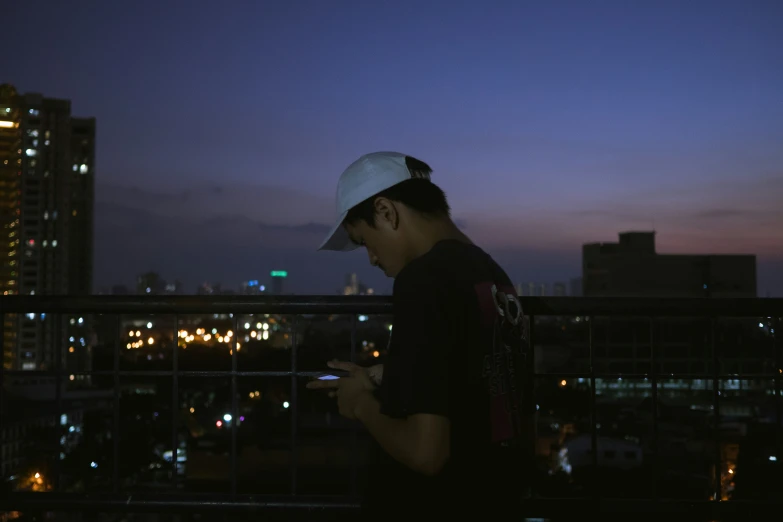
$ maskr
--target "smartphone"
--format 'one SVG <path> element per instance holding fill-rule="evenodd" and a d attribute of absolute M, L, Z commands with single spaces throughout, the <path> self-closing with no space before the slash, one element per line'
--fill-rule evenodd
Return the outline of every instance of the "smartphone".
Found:
<path fill-rule="evenodd" d="M 345 371 L 335 370 L 330 372 L 322 374 L 316 377 L 319 380 L 335 380 L 348 375 L 349 373 Z"/>

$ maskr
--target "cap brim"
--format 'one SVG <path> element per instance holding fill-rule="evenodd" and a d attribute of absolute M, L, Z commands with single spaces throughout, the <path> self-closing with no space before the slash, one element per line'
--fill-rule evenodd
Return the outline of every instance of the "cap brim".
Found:
<path fill-rule="evenodd" d="M 318 249 L 319 250 L 344 251 L 351 251 L 359 247 L 351 239 L 347 231 L 343 226 L 343 222 L 348 212 L 344 212 L 339 218 L 336 224 L 329 233 L 326 238 Z"/>

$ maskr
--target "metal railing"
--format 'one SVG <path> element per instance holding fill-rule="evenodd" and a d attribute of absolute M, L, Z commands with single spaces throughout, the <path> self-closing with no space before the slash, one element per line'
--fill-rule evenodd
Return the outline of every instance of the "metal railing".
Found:
<path fill-rule="evenodd" d="M 297 330 L 293 327 L 290 348 L 290 369 L 286 371 L 239 371 L 237 349 L 231 350 L 231 370 L 192 371 L 180 369 L 178 362 L 178 348 L 173 350 L 171 370 L 150 372 L 122 370 L 120 341 L 115 342 L 113 370 L 82 372 L 89 375 L 111 376 L 114 380 L 113 440 L 113 493 L 3 492 L 0 498 L 0 511 L 59 511 L 192 513 L 210 511 L 223 512 L 281 513 L 294 518 L 305 511 L 311 518 L 319 514 L 356 513 L 359 499 L 350 496 L 321 498 L 297 494 L 296 454 L 297 442 L 297 385 L 299 379 L 312 377 L 316 373 L 297 370 Z M 172 379 L 172 476 L 176 482 L 177 418 L 179 379 L 183 377 L 222 377 L 230 379 L 232 416 L 238 416 L 237 377 L 290 377 L 291 415 L 291 493 L 283 496 L 251 495 L 237 492 L 237 422 L 231 425 L 231 491 L 224 495 L 203 495 L 191 493 L 129 494 L 119 490 L 120 376 L 153 375 Z M 742 379 L 745 375 L 722 375 L 715 345 L 715 321 L 720 318 L 768 318 L 779 328 L 783 314 L 783 299 L 695 299 L 523 297 L 521 303 L 531 325 L 531 347 L 536 345 L 536 318 L 551 316 L 574 316 L 587 318 L 589 371 L 554 375 L 558 378 L 582 378 L 590 382 L 590 445 L 593 470 L 598 468 L 598 434 L 596 412 L 596 378 L 603 375 L 596 370 L 592 319 L 603 317 L 622 318 L 644 318 L 650 322 L 650 371 L 638 374 L 619 374 L 625 377 L 650 379 L 653 412 L 658 412 L 658 357 L 652 326 L 662 318 L 697 317 L 709 321 L 713 363 L 709 378 L 713 382 L 716 437 L 720 413 L 720 382 L 724 379 Z M 136 315 L 159 314 L 174 316 L 176 326 L 181 315 L 192 314 L 276 315 L 331 314 L 352 315 L 351 356 L 357 354 L 356 315 L 391 315 L 391 298 L 381 296 L 367 297 L 299 296 L 261 297 L 231 296 L 212 297 L 106 296 L 84 297 L 50 296 L 14 296 L 0 298 L 0 317 L 10 314 L 72 314 Z M 528 498 L 520 501 L 520 513 L 528 517 L 556 518 L 562 516 L 600 514 L 604 517 L 625 518 L 633 513 L 634 518 L 681 515 L 691 520 L 744 519 L 783 508 L 783 501 L 720 501 L 720 451 L 716 446 L 713 500 L 672 500 L 659 497 L 653 486 L 651 499 L 614 499 L 602 496 L 596 488 L 585 498 Z M 777 456 L 783 461 L 782 443 L 783 405 L 781 382 L 783 367 L 783 347 L 773 333 L 774 371 L 768 378 L 774 382 L 776 441 Z M 56 379 L 56 403 L 59 412 L 63 409 L 62 384 L 71 372 L 63 368 L 62 355 L 58 349 L 55 369 L 44 371 L 18 371 L 0 370 L 0 386 L 7 378 L 43 376 Z M 541 376 L 554 376 L 535 372 L 535 348 L 528 352 L 528 383 Z M 658 415 L 652 415 L 653 453 L 658 447 Z M 0 339 L 4 339 L 4 321 L 0 320 Z M 0 427 L 5 416 L 0 410 Z M 6 401 L 0 395 L 0 409 Z"/>

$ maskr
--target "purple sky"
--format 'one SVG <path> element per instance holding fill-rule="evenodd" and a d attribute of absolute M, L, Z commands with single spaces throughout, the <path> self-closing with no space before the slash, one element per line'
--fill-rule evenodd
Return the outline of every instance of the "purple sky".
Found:
<path fill-rule="evenodd" d="M 759 294 L 783 294 L 783 2 L 742 0 L 539 2 L 284 1 L 46 2 L 17 2 L 1 36 L 0 72 L 19 89 L 73 100 L 74 114 L 98 117 L 97 284 L 130 283 L 137 272 L 153 268 L 190 286 L 207 279 L 235 287 L 242 279 L 263 278 L 271 268 L 288 268 L 292 291 L 333 292 L 347 271 L 355 271 L 383 290 L 391 285 L 367 266 L 363 255 L 313 253 L 332 216 L 334 186 L 341 170 L 360 154 L 375 150 L 403 150 L 431 164 L 465 230 L 505 265 L 514 280 L 551 282 L 579 275 L 582 242 L 615 240 L 619 230 L 657 228 L 659 252 L 759 254 Z"/>

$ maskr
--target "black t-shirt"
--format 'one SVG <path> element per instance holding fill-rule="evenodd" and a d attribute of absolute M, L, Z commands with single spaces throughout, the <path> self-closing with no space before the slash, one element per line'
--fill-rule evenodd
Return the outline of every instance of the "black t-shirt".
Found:
<path fill-rule="evenodd" d="M 423 511 L 464 513 L 480 508 L 482 516 L 511 509 L 521 504 L 530 470 L 527 456 L 532 449 L 529 424 L 532 412 L 524 387 L 525 357 L 527 353 L 527 324 L 512 284 L 505 272 L 480 247 L 454 240 L 440 241 L 426 254 L 408 264 L 398 275 L 394 283 L 392 332 L 382 383 L 377 392 L 383 413 L 394 418 L 403 418 L 416 414 L 433 414 L 449 417 L 451 428 L 450 459 L 440 474 L 432 477 L 419 474 L 399 463 L 377 446 L 370 467 L 364 506 L 367 512 L 389 516 L 393 513 L 411 516 Z"/>

